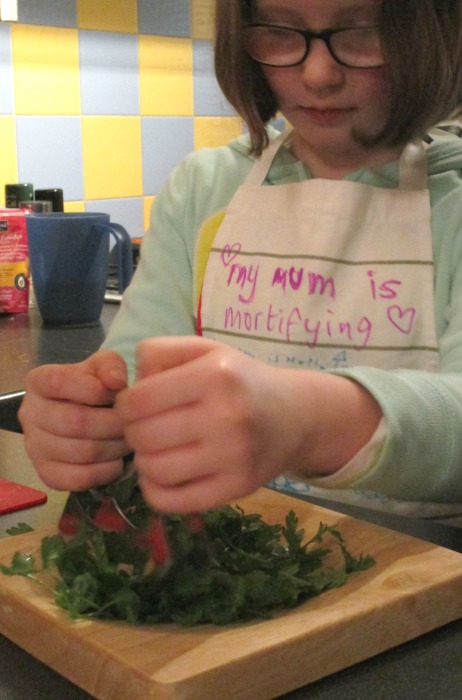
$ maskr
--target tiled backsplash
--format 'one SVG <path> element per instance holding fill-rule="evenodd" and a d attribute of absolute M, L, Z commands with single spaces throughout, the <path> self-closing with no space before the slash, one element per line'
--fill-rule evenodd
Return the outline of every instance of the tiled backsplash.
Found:
<path fill-rule="evenodd" d="M 241 122 L 234 115 L 218 87 L 213 73 L 212 30 L 213 0 L 48 0 L 19 0 L 19 22 L 0 24 L 0 207 L 3 203 L 4 184 L 8 182 L 32 182 L 35 188 L 60 187 L 64 190 L 66 211 L 104 211 L 128 229 L 132 236 L 140 236 L 145 229 L 153 198 L 174 166 L 190 151 L 204 146 L 224 143 L 242 131 Z"/>

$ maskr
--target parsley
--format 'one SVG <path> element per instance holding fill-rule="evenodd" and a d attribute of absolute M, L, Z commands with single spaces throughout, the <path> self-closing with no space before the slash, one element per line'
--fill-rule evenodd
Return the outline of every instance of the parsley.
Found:
<path fill-rule="evenodd" d="M 12 536 L 22 534 L 33 531 L 33 530 L 34 529 L 25 523 L 21 522 L 16 525 L 6 530 L 7 534 Z"/>
<path fill-rule="evenodd" d="M 186 626 L 211 623 L 220 625 L 268 617 L 275 611 L 296 606 L 326 590 L 343 585 L 351 573 L 367 570 L 375 563 L 371 556 L 354 557 L 347 549 L 339 530 L 321 523 L 316 534 L 306 542 L 303 529 L 298 529 L 298 520 L 293 510 L 288 513 L 283 524 L 267 524 L 259 514 L 247 514 L 239 507 L 224 506 L 204 513 L 206 536 L 201 532 L 190 532 L 182 516 L 168 514 L 165 518 L 174 555 L 174 563 L 167 569 L 151 566 L 147 552 L 133 545 L 133 541 L 123 533 L 96 531 L 83 520 L 77 534 L 69 539 L 56 535 L 44 538 L 41 545 L 40 562 L 29 554 L 15 553 L 10 566 L 0 565 L 0 571 L 7 575 L 21 575 L 40 582 L 50 589 L 50 573 L 56 577 L 52 588 L 56 603 L 73 618 L 87 617 L 149 624 L 173 622 Z M 341 553 L 341 563 L 330 569 L 325 561 L 334 547 Z"/>

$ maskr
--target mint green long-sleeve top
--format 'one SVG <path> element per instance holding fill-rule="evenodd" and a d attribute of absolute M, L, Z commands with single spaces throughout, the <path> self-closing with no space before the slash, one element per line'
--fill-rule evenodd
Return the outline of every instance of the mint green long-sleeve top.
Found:
<path fill-rule="evenodd" d="M 462 504 L 462 140 L 442 132 L 431 132 L 433 140 L 427 149 L 428 179 L 432 211 L 432 226 L 434 265 L 435 324 L 440 351 L 440 365 L 437 373 L 406 369 L 390 371 L 372 367 L 354 367 L 335 371 L 364 385 L 380 404 L 387 424 L 387 435 L 378 457 L 368 470 L 352 482 L 347 476 L 341 488 L 378 492 L 394 499 Z M 132 378 L 135 371 L 135 348 L 142 338 L 164 335 L 190 335 L 196 333 L 196 312 L 194 298 L 194 255 L 197 236 L 203 222 L 226 207 L 252 167 L 248 138 L 243 136 L 226 146 L 192 153 L 173 173 L 154 202 L 150 226 L 143 240 L 141 261 L 103 346 L 118 351 L 125 358 Z M 270 186 L 310 178 L 310 173 L 285 149 L 281 149 L 268 173 L 266 184 Z M 398 183 L 398 163 L 394 162 L 374 170 L 361 170 L 350 174 L 346 179 L 384 188 L 396 188 Z"/>

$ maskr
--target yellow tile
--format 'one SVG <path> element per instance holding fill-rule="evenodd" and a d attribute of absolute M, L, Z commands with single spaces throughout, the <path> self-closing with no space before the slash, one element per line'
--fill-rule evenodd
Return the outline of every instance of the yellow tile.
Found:
<path fill-rule="evenodd" d="M 12 36 L 16 113 L 24 115 L 64 115 L 80 113 L 80 86 L 78 33 L 77 29 L 22 25 L 11 26 Z"/>
<path fill-rule="evenodd" d="M 142 196 L 141 118 L 137 117 L 93 117 L 87 116 L 82 118 L 83 161 L 85 199 L 100 199 Z"/>
<path fill-rule="evenodd" d="M 138 29 L 138 23 L 137 0 L 96 0 L 77 0 L 77 11 L 78 27 L 84 29 L 119 32 L 136 33 Z"/>
<path fill-rule="evenodd" d="M 64 203 L 64 211 L 67 213 L 71 213 L 75 212 L 79 213 L 85 211 L 85 202 L 83 201 L 69 201 Z"/>
<path fill-rule="evenodd" d="M 5 184 L 14 183 L 18 182 L 18 170 L 17 159 L 15 122 L 14 117 L 8 116 L 0 116 L 0 151 L 1 155 L 0 162 L 0 207 L 5 206 Z"/>
<path fill-rule="evenodd" d="M 196 117 L 194 120 L 194 141 L 196 150 L 205 147 L 215 147 L 227 144 L 231 140 L 239 136 L 243 133 L 242 120 L 238 117 Z"/>
<path fill-rule="evenodd" d="M 150 223 L 150 219 L 152 206 L 155 199 L 155 197 L 151 196 L 146 196 L 143 201 L 144 213 L 144 228 L 145 230 L 149 227 Z"/>
<path fill-rule="evenodd" d="M 192 116 L 194 111 L 193 90 L 193 63 L 192 40 L 179 38 L 139 35 L 140 93 L 141 114 L 145 116 Z"/>
<path fill-rule="evenodd" d="M 215 0 L 190 0 L 191 4 L 192 31 L 192 35 L 194 39 L 210 40 L 214 38 L 214 10 Z"/>

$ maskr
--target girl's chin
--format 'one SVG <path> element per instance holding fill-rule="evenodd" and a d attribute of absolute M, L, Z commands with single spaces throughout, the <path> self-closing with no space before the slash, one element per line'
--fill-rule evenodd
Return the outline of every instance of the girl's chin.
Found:
<path fill-rule="evenodd" d="M 357 139 L 350 134 L 346 135 L 331 132 L 327 133 L 324 131 L 310 131 L 310 133 L 305 135 L 298 132 L 298 139 L 295 135 L 293 141 L 296 148 L 307 149 L 317 152 L 327 151 L 330 152 L 334 151 L 339 153 L 348 152 L 353 150 L 357 152 L 359 145 Z"/>
<path fill-rule="evenodd" d="M 295 120 L 292 124 L 294 131 L 293 141 L 317 151 L 325 149 L 330 150 L 336 149 L 340 152 L 348 152 L 352 150 L 369 152 L 375 150 L 374 142 L 379 132 L 371 129 L 369 133 L 363 129 L 358 129 L 349 125 L 333 126 L 306 124 L 297 127 Z"/>
<path fill-rule="evenodd" d="M 352 172 L 365 167 L 377 167 L 394 160 L 400 155 L 391 150 L 389 151 L 379 146 L 369 145 L 361 138 L 351 132 L 347 135 L 321 132 L 310 130 L 308 134 L 296 131 L 292 140 L 292 150 L 294 157 L 301 161 L 314 173 L 316 172 L 316 163 L 328 163 L 332 170 L 338 169 L 341 173 Z"/>

